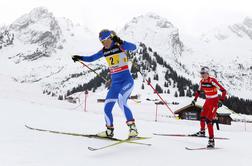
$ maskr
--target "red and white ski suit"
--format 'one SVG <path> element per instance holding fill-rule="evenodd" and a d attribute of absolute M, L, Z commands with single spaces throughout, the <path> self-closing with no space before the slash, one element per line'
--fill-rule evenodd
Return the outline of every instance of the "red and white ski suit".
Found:
<path fill-rule="evenodd" d="M 209 134 L 209 138 L 214 138 L 213 123 L 213 119 L 215 118 L 218 107 L 218 104 L 219 100 L 225 101 L 224 100 L 226 96 L 226 91 L 222 85 L 214 78 L 212 77 L 208 77 L 208 79 L 203 79 L 200 81 L 200 85 L 198 91 L 196 91 L 195 95 L 195 99 L 196 101 L 200 94 L 200 92 L 204 92 L 206 97 L 205 103 L 204 103 L 202 111 L 200 116 L 201 116 L 200 120 L 201 130 L 205 130 L 205 123 L 207 123 L 208 130 Z M 218 92 L 218 88 L 222 93 L 222 94 L 220 98 L 219 99 Z"/>

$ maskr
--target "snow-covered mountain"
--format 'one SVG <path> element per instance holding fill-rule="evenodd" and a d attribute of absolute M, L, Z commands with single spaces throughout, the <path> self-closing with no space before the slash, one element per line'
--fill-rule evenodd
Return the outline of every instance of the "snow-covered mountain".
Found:
<path fill-rule="evenodd" d="M 74 87 L 77 83 L 89 81 L 88 77 L 94 77 L 93 75 L 81 70 L 79 66 L 73 63 L 71 59 L 71 55 L 76 54 L 89 54 L 94 49 L 98 48 L 99 44 L 91 31 L 86 27 L 73 24 L 70 19 L 62 18 L 56 18 L 46 9 L 42 7 L 34 9 L 29 13 L 22 16 L 8 26 L 0 27 L 0 62 L 1 73 L 20 83 L 37 83 L 43 89 L 40 91 L 47 90 L 57 93 L 66 93 L 67 89 Z M 79 74 L 83 79 L 70 79 L 74 74 Z M 64 85 L 63 82 L 67 82 Z"/>
<path fill-rule="evenodd" d="M 124 26 L 120 33 L 123 36 L 127 39 L 132 40 L 138 42 L 142 42 L 151 47 L 155 50 L 161 53 L 161 52 L 164 53 L 163 57 L 168 60 L 168 59 L 180 56 L 183 50 L 183 43 L 180 41 L 178 28 L 176 27 L 170 22 L 164 18 L 152 13 L 147 13 L 149 14 L 144 15 L 134 18 L 128 23 Z"/>
<path fill-rule="evenodd" d="M 209 66 L 212 70 L 212 74 L 222 81 L 227 88 L 230 95 L 236 95 L 243 98 L 251 98 L 252 90 L 252 37 L 252 28 L 251 19 L 247 18 L 241 23 L 223 27 L 217 28 L 197 38 L 190 36 L 180 36 L 177 28 L 164 18 L 161 17 L 154 14 L 147 14 L 132 19 L 132 21 L 125 25 L 120 34 L 126 38 L 137 42 L 141 42 L 145 43 L 156 51 L 181 75 L 192 80 L 192 81 L 196 83 L 200 80 L 199 73 L 201 66 Z"/>
<path fill-rule="evenodd" d="M 2 36 L 3 46 L 0 52 L 3 65 L 1 65 L 4 70 L 8 70 L 4 74 L 9 76 L 18 82 L 25 83 L 35 83 L 42 87 L 41 92 L 49 94 L 53 96 L 65 96 L 81 90 L 88 82 L 96 77 L 96 75 L 80 65 L 73 63 L 70 55 L 77 54 L 88 55 L 98 50 L 100 46 L 96 36 L 86 28 L 82 26 L 74 25 L 70 20 L 63 18 L 56 18 L 46 8 L 36 8 L 29 13 L 24 15 L 18 19 L 8 27 L 3 27 L 1 32 Z M 136 55 L 137 59 L 146 67 L 146 78 L 150 78 L 154 86 L 161 86 L 162 90 L 169 93 L 173 96 L 176 90 L 177 80 L 169 79 L 165 79 L 165 75 L 168 69 L 161 62 L 157 60 L 159 55 L 145 44 L 141 44 Z M 163 39 L 164 47 L 158 47 L 169 49 L 173 55 L 181 54 L 182 44 L 178 38 L 177 28 L 167 21 L 163 20 L 157 22 L 158 31 L 162 30 L 164 34 L 169 33 L 168 37 Z M 89 64 L 91 68 L 99 72 L 106 68 L 103 58 L 99 61 Z M 135 94 L 141 93 L 143 77 L 138 75 L 136 82 Z M 151 19 L 159 19 L 159 17 L 150 15 Z M 143 54 L 147 54 L 151 56 L 146 60 Z M 153 36 L 147 34 L 146 38 L 150 40 Z M 148 20 L 142 20 L 146 24 L 150 24 Z M 106 88 L 101 85 L 100 91 Z M 155 36 L 156 40 L 162 36 Z M 173 87 L 168 89 L 168 84 Z M 170 71 L 173 75 L 175 71 Z M 92 87 L 92 90 L 97 89 Z M 151 89 L 149 92 L 153 93 Z M 162 59 L 160 61 L 166 61 Z M 152 44 L 147 42 L 147 44 Z"/>
<path fill-rule="evenodd" d="M 177 80 L 164 79 L 167 71 L 172 71 L 161 63 L 159 57 L 177 74 L 191 80 L 195 83 L 198 83 L 200 66 L 207 65 L 211 67 L 214 73 L 224 84 L 227 88 L 230 94 L 245 98 L 251 98 L 251 94 L 252 90 L 251 85 L 252 76 L 251 72 L 252 68 L 251 61 L 251 19 L 246 18 L 243 23 L 216 29 L 203 35 L 198 39 L 179 35 L 179 29 L 166 19 L 151 13 L 134 18 L 128 23 L 124 27 L 118 34 L 122 38 L 139 44 L 138 54 L 135 56 L 142 62 L 144 54 L 139 53 L 147 46 L 146 53 L 151 55 L 151 60 L 156 66 L 154 69 L 151 63 L 146 65 L 149 70 L 146 77 L 150 77 L 153 81 L 154 85 L 159 84 L 164 91 L 171 91 L 172 96 L 177 90 Z M 89 55 L 96 52 L 101 46 L 97 39 L 97 35 L 92 33 L 87 27 L 80 25 L 75 25 L 71 20 L 64 18 L 56 18 L 47 9 L 39 7 L 34 9 L 29 13 L 22 16 L 8 26 L 4 26 L 0 28 L 0 62 L 1 74 L 8 76 L 18 82 L 25 83 L 34 83 L 38 84 L 43 92 L 54 96 L 65 95 L 68 91 L 83 85 L 97 76 L 80 65 L 73 63 L 70 56 L 74 54 Z M 99 72 L 106 68 L 104 58 L 88 65 Z M 142 83 L 143 78 L 139 77 L 136 80 L 137 89 L 135 93 L 141 93 Z M 188 89 L 190 83 L 187 83 L 185 89 Z M 101 86 L 99 90 L 103 90 L 105 86 Z M 172 87 L 168 88 L 166 84 L 170 84 Z M 159 80 L 155 80 L 158 74 Z"/>

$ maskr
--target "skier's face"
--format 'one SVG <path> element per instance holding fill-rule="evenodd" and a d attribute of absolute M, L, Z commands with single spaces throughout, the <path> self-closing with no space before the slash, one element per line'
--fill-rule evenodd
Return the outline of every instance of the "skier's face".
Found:
<path fill-rule="evenodd" d="M 110 48 L 112 43 L 112 40 L 110 38 L 102 41 L 101 42 L 106 49 Z"/>
<path fill-rule="evenodd" d="M 201 77 L 204 79 L 208 79 L 209 75 L 208 73 L 201 73 Z"/>

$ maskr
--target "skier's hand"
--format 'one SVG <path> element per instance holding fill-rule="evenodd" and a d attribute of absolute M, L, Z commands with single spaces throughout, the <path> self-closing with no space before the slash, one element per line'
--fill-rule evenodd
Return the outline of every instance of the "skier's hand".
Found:
<path fill-rule="evenodd" d="M 195 98 L 193 101 L 192 99 L 191 105 L 195 106 L 196 100 Z"/>
<path fill-rule="evenodd" d="M 105 86 L 106 88 L 110 88 L 111 82 L 111 80 L 109 80 L 105 82 Z"/>
<path fill-rule="evenodd" d="M 221 101 L 220 99 L 218 102 L 218 108 L 222 107 L 223 103 L 222 99 Z"/>
<path fill-rule="evenodd" d="M 113 34 L 111 37 L 112 40 L 116 43 L 120 45 L 123 44 L 123 40 L 120 39 L 117 35 Z"/>
<path fill-rule="evenodd" d="M 77 55 L 73 55 L 72 58 L 73 61 L 75 62 L 81 60 L 81 56 Z"/>

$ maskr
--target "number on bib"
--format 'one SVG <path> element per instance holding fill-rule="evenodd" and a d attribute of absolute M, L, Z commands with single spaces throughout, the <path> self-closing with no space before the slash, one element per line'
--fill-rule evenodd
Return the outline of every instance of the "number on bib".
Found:
<path fill-rule="evenodd" d="M 118 65 L 120 62 L 120 58 L 119 54 L 114 54 L 114 55 L 107 57 L 106 58 L 107 64 L 108 62 L 109 68 L 111 66 Z"/>

